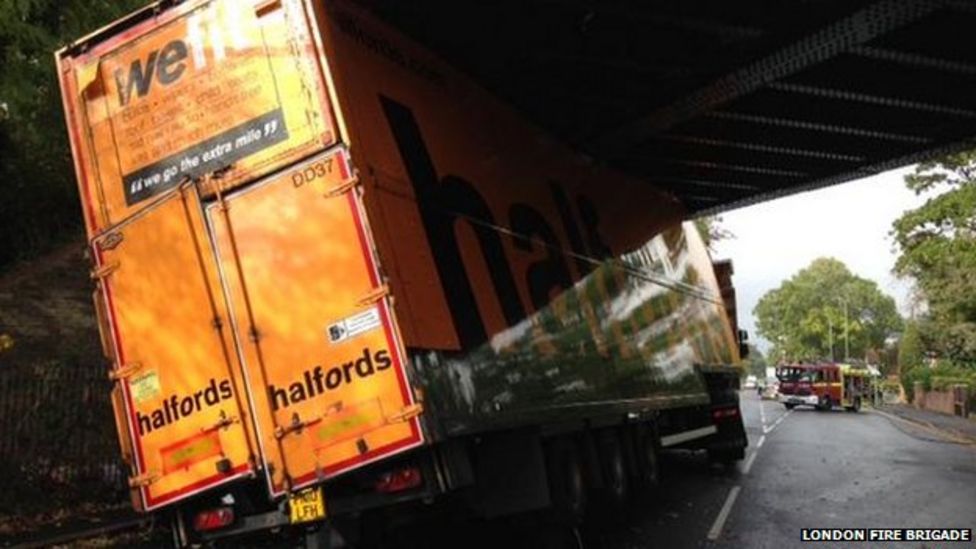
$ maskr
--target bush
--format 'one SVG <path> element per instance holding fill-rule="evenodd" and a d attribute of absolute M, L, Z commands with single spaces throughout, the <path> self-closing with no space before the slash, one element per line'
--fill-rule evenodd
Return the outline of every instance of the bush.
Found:
<path fill-rule="evenodd" d="M 914 401 L 914 384 L 921 381 L 924 391 L 936 390 L 941 391 L 949 390 L 953 385 L 960 384 L 964 385 L 971 391 L 976 388 L 976 368 L 970 365 L 965 365 L 948 362 L 943 362 L 932 368 L 922 366 L 911 369 L 901 374 L 901 381 L 910 400 Z"/>

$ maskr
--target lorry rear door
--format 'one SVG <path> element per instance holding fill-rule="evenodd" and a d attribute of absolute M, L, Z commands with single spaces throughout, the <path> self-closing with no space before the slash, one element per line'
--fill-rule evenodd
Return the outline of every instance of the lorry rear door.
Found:
<path fill-rule="evenodd" d="M 266 388 L 255 392 L 256 416 L 266 460 L 271 492 L 278 495 L 413 447 L 422 442 L 417 406 L 404 369 L 401 343 L 375 260 L 371 238 L 345 149 L 338 148 L 209 204 L 206 210 L 219 259 L 250 386 Z"/>
<path fill-rule="evenodd" d="M 100 294 L 109 321 L 115 366 L 111 374 L 121 390 L 122 404 L 115 412 L 125 415 L 119 433 L 131 442 L 135 473 L 130 482 L 145 510 L 150 510 L 253 472 L 255 460 L 244 402 L 246 398 L 228 329 L 223 327 L 228 315 L 219 296 L 220 286 L 215 263 L 207 245 L 202 207 L 193 188 L 175 189 L 135 216 L 93 240 Z"/>

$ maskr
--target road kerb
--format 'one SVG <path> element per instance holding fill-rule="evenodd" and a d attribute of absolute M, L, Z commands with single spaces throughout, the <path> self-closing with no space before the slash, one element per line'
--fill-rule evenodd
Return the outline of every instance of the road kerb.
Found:
<path fill-rule="evenodd" d="M 936 427 L 930 423 L 919 420 L 911 419 L 881 411 L 877 409 L 866 410 L 867 412 L 881 415 L 887 418 L 903 422 L 955 443 L 965 445 L 976 446 L 976 440 L 966 437 L 960 436 L 956 434 Z"/>

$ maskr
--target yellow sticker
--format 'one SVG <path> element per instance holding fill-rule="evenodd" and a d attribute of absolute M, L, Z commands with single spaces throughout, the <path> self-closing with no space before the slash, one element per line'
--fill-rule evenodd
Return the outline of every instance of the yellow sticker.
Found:
<path fill-rule="evenodd" d="M 139 404 L 157 398 L 161 392 L 158 376 L 155 371 L 150 371 L 134 377 L 129 381 L 130 390 L 133 400 Z"/>

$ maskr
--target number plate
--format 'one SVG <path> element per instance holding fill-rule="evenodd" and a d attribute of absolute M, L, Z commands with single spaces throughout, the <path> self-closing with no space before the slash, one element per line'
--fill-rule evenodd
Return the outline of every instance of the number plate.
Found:
<path fill-rule="evenodd" d="M 323 519 L 326 515 L 322 487 L 315 487 L 303 490 L 291 496 L 289 500 L 290 520 L 291 524 L 307 522 Z"/>

